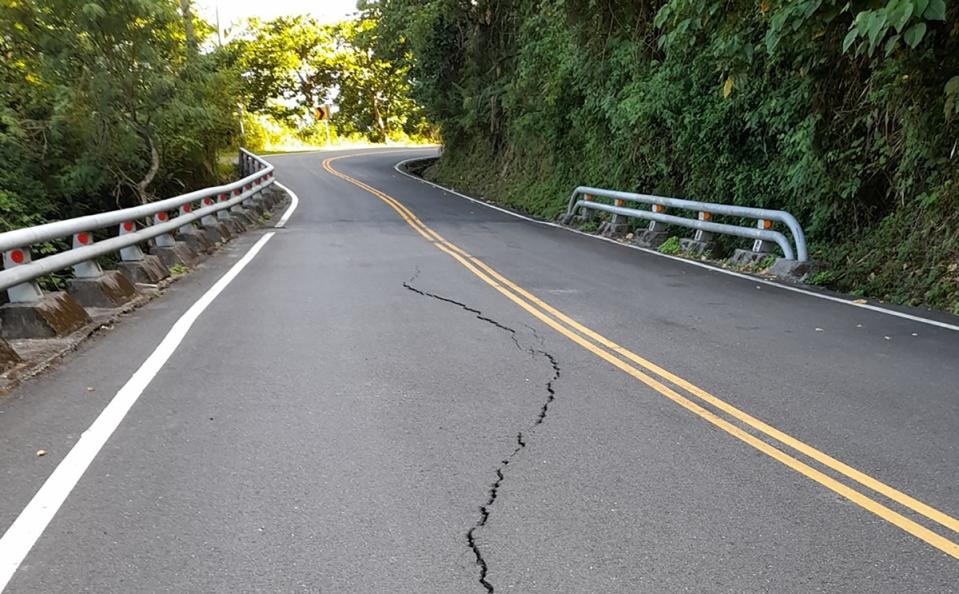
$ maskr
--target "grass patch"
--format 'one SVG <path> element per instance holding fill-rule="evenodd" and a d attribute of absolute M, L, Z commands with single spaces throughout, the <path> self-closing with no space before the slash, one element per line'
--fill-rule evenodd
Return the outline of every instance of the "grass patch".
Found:
<path fill-rule="evenodd" d="M 680 253 L 680 239 L 676 236 L 671 236 L 659 246 L 658 251 L 663 254 L 672 255 L 676 255 Z"/>

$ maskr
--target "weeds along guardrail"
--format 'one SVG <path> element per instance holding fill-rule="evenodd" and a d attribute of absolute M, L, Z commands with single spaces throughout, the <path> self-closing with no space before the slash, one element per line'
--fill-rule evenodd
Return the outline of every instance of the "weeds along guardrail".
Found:
<path fill-rule="evenodd" d="M 8 302 L 0 307 L 0 334 L 5 338 L 30 338 L 56 336 L 73 330 L 80 321 L 90 321 L 82 307 L 116 307 L 136 295 L 135 282 L 155 282 L 168 274 L 167 266 L 182 263 L 217 241 L 228 239 L 255 221 L 249 211 L 261 211 L 273 201 L 274 166 L 248 151 L 240 149 L 238 164 L 240 179 L 233 182 L 130 208 L 121 209 L 0 233 L 0 247 L 4 268 L 0 273 L 0 289 L 5 290 Z M 37 279 L 73 267 L 69 292 L 44 293 L 37 284 Z M 34 259 L 35 246 L 66 238 L 72 239 L 69 249 Z M 104 271 L 97 259 L 119 254 L 118 271 Z M 151 243 L 149 255 L 140 247 Z M 95 240 L 95 234 L 101 238 L 105 233 L 110 235 L 105 239 Z M 69 318 L 73 323 L 61 323 Z"/>
<path fill-rule="evenodd" d="M 579 211 L 590 210 L 603 211 L 614 215 L 610 224 L 624 226 L 627 218 L 636 218 L 650 221 L 650 225 L 644 233 L 646 243 L 653 244 L 662 239 L 662 226 L 673 225 L 697 230 L 692 242 L 703 244 L 710 240 L 710 234 L 715 233 L 753 239 L 753 252 L 764 253 L 769 251 L 767 243 L 775 243 L 782 251 L 785 259 L 804 263 L 809 261 L 804 232 L 795 217 L 784 211 L 704 202 L 580 186 L 571 193 L 563 223 L 570 224 Z M 712 221 L 712 214 L 752 219 L 757 222 L 756 227 L 748 227 Z M 696 219 L 665 213 L 666 208 L 698 213 Z M 775 222 L 781 223 L 789 231 L 796 249 L 784 234 L 771 228 Z M 650 205 L 650 210 L 627 207 L 628 202 Z M 598 202 L 597 197 L 609 200 L 612 204 Z"/>

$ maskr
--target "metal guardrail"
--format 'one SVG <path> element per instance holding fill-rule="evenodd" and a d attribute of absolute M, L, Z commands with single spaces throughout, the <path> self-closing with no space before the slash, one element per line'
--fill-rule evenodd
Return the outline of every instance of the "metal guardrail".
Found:
<path fill-rule="evenodd" d="M 647 220 L 699 230 L 711 233 L 717 233 L 777 243 L 787 260 L 809 261 L 804 232 L 795 217 L 785 211 L 721 204 L 625 192 L 582 186 L 575 188 L 569 199 L 566 215 L 569 219 L 581 208 L 604 211 L 620 216 Z M 662 208 L 672 208 L 700 213 L 699 220 L 668 214 L 654 210 L 644 210 L 626 207 L 624 202 L 636 202 Z M 755 219 L 758 223 L 756 228 L 712 222 L 703 213 L 732 216 Z M 795 250 L 784 234 L 770 229 L 773 221 L 779 221 L 787 227 L 795 243 Z M 601 197 L 615 200 L 613 205 L 596 202 L 593 197 Z M 582 195 L 586 199 L 576 199 Z"/>
<path fill-rule="evenodd" d="M 6 290 L 12 303 L 36 301 L 42 295 L 34 282 L 37 278 L 73 266 L 77 277 L 90 276 L 90 270 L 99 271 L 94 259 L 119 251 L 123 261 L 136 261 L 145 257 L 137 245 L 153 238 L 158 245 L 171 245 L 175 241 L 171 234 L 184 230 L 200 219 L 212 224 L 226 211 L 247 202 L 274 182 L 274 167 L 246 150 L 240 149 L 239 165 L 242 178 L 232 183 L 206 188 L 171 198 L 139 206 L 49 223 L 0 233 L 0 251 L 3 255 L 4 270 L 0 271 L 0 290 Z M 71 236 L 74 241 L 71 249 L 33 261 L 30 248 L 34 245 Z M 117 225 L 118 235 L 102 241 L 95 241 L 91 232 Z M 137 230 L 136 221 L 150 218 L 150 225 Z"/>

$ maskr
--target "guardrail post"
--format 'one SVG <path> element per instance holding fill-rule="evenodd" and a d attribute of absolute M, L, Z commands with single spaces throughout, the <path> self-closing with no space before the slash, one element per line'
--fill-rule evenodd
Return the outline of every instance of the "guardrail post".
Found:
<path fill-rule="evenodd" d="M 68 292 L 79 304 L 85 307 L 104 308 L 120 307 L 137 297 L 137 291 L 133 284 L 117 270 L 104 271 L 94 258 L 80 263 L 73 266 L 74 276 L 68 283 Z M 81 248 L 92 245 L 95 241 L 91 232 L 79 232 L 74 234 L 72 239 L 73 249 Z"/>
<path fill-rule="evenodd" d="M 170 276 L 170 271 L 159 258 L 153 255 L 144 254 L 139 245 L 135 244 L 120 250 L 121 261 L 118 265 L 119 271 L 133 284 L 156 284 Z M 125 221 L 119 225 L 119 235 L 126 235 L 136 232 L 136 224 L 132 221 Z"/>
<path fill-rule="evenodd" d="M 695 255 L 702 255 L 711 251 L 713 244 L 713 233 L 702 229 L 696 229 L 693 239 L 685 238 L 680 240 L 680 247 L 682 251 Z M 700 211 L 697 217 L 699 221 L 708 222 L 711 220 L 711 213 Z"/>
<path fill-rule="evenodd" d="M 582 223 L 586 223 L 592 220 L 594 214 L 592 210 L 587 208 L 582 208 L 584 209 L 580 209 L 580 214 L 576 218 L 577 222 Z M 589 194 L 583 194 L 583 200 L 587 202 L 593 202 L 593 197 Z"/>
<path fill-rule="evenodd" d="M 231 214 L 243 222 L 247 226 L 253 226 L 255 223 L 255 219 L 242 205 L 249 199 L 246 199 L 230 208 Z M 242 193 L 247 192 L 252 188 L 252 184 L 248 183 L 241 189 L 234 190 L 234 196 L 240 196 Z"/>
<path fill-rule="evenodd" d="M 175 238 L 184 242 L 193 250 L 195 257 L 207 252 L 212 248 L 212 244 L 203 233 L 199 232 L 192 222 L 183 225 L 178 228 Z M 179 207 L 179 216 L 184 216 L 189 215 L 192 211 L 192 206 L 189 202 Z"/>
<path fill-rule="evenodd" d="M 267 210 L 271 210 L 277 205 L 278 198 L 274 184 L 269 182 L 274 179 L 274 173 L 269 171 L 263 178 L 264 189 L 260 193 L 263 204 Z"/>
<path fill-rule="evenodd" d="M 85 310 L 68 294 L 64 292 L 43 293 L 35 281 L 28 281 L 7 289 L 10 302 L 0 306 L 0 335 L 4 338 L 47 338 L 64 336 L 80 329 L 91 321 Z M 3 254 L 4 269 L 9 269 L 29 265 L 32 261 L 29 247 L 11 249 Z"/>
<path fill-rule="evenodd" d="M 212 244 L 219 242 L 225 242 L 232 239 L 232 234 L 225 224 L 221 222 L 216 214 L 208 214 L 201 218 L 201 225 L 205 238 Z M 213 197 L 204 197 L 201 202 L 203 207 L 211 206 L 215 204 Z"/>
<path fill-rule="evenodd" d="M 247 186 L 254 191 L 241 203 L 248 217 L 251 217 L 251 223 L 256 223 L 255 219 L 263 214 L 264 211 L 256 197 L 259 192 L 257 188 L 260 180 L 256 179 Z"/>
<path fill-rule="evenodd" d="M 237 234 L 244 232 L 246 228 L 245 224 L 235 216 L 234 217 L 229 209 L 224 209 L 217 212 L 218 219 L 229 228 L 230 232 Z M 218 195 L 218 202 L 226 202 L 230 200 L 230 195 L 226 193 Z M 233 195 L 238 195 L 239 191 L 235 190 Z"/>
<path fill-rule="evenodd" d="M 135 244 L 120 250 L 121 261 L 128 262 L 137 262 L 143 260 L 145 255 L 139 246 Z M 132 221 L 125 221 L 119 225 L 119 235 L 125 235 L 136 231 L 136 224 Z"/>
<path fill-rule="evenodd" d="M 155 237 L 154 239 L 156 247 L 171 247 L 175 246 L 176 242 L 172 234 L 165 233 Z M 166 212 L 161 212 L 154 215 L 152 221 L 153 225 L 157 225 L 168 222 L 169 218 Z"/>
<path fill-rule="evenodd" d="M 735 249 L 730 261 L 734 265 L 742 267 L 749 267 L 761 263 L 769 257 L 773 250 L 773 243 L 757 237 L 753 242 L 751 250 L 741 249 Z M 772 221 L 760 218 L 757 222 L 757 228 L 762 231 L 769 231 L 772 227 Z"/>
<path fill-rule="evenodd" d="M 638 246 L 655 249 L 659 247 L 667 238 L 667 234 L 665 230 L 665 224 L 654 220 L 650 220 L 645 231 L 637 232 L 634 241 Z M 658 213 L 664 213 L 665 207 L 659 204 L 651 204 L 651 212 Z"/>
<path fill-rule="evenodd" d="M 613 214 L 610 220 L 602 231 L 602 235 L 609 237 L 616 237 L 624 235 L 628 232 L 628 218 L 619 214 Z M 621 199 L 614 199 L 614 206 L 621 207 L 625 207 L 625 201 Z"/>
<path fill-rule="evenodd" d="M 769 242 L 762 239 L 756 239 L 753 244 L 752 251 L 757 253 L 764 254 L 772 252 L 772 244 Z M 759 219 L 757 222 L 757 228 L 764 230 L 769 230 L 772 226 L 772 221 L 763 219 Z"/>
<path fill-rule="evenodd" d="M 197 261 L 196 253 L 185 242 L 177 241 L 171 233 L 163 233 L 154 238 L 155 245 L 150 252 L 156 256 L 168 267 L 178 265 L 194 266 Z M 168 223 L 170 218 L 166 212 L 159 212 L 153 216 L 153 224 L 158 225 Z"/>
<path fill-rule="evenodd" d="M 29 281 L 6 289 L 10 303 L 31 303 L 39 301 L 43 295 L 38 285 L 35 281 Z M 32 262 L 32 256 L 29 248 L 16 248 L 3 253 L 3 259 L 4 269 L 10 269 L 17 266 L 26 265 Z"/>
<path fill-rule="evenodd" d="M 73 269 L 75 278 L 83 279 L 98 278 L 103 274 L 103 270 L 95 259 L 91 259 L 73 266 Z M 91 233 L 87 232 L 74 233 L 72 240 L 72 249 L 76 249 L 91 245 L 94 241 Z"/>

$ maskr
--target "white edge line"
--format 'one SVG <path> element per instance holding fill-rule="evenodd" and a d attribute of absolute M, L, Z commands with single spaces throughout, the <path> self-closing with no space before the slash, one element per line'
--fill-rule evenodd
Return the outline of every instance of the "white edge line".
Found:
<path fill-rule="evenodd" d="M 849 300 L 747 275 L 708 264 L 661 253 L 655 250 L 622 243 L 612 239 L 580 231 L 557 223 L 535 219 L 463 194 L 451 189 L 410 174 L 400 168 L 408 162 L 422 159 L 424 157 L 414 157 L 398 162 L 393 169 L 405 176 L 453 195 L 532 223 L 560 229 L 587 237 L 608 242 L 622 247 L 639 251 L 719 273 L 747 280 L 751 282 L 779 288 L 784 290 L 854 307 L 884 314 L 953 331 L 959 331 L 959 325 L 952 324 L 892 310 L 865 303 L 856 303 Z"/>
<path fill-rule="evenodd" d="M 289 195 L 291 199 L 291 203 L 275 226 L 275 228 L 284 228 L 286 224 L 299 204 L 299 200 L 297 195 L 294 192 L 284 185 L 275 181 L 274 184 Z"/>
<path fill-rule="evenodd" d="M 156 348 L 111 400 L 50 475 L 0 539 L 0 593 L 4 590 L 21 564 L 92 462 L 139 398 L 181 343 L 194 323 L 203 312 L 254 258 L 276 232 L 267 233 L 179 318 Z"/>

